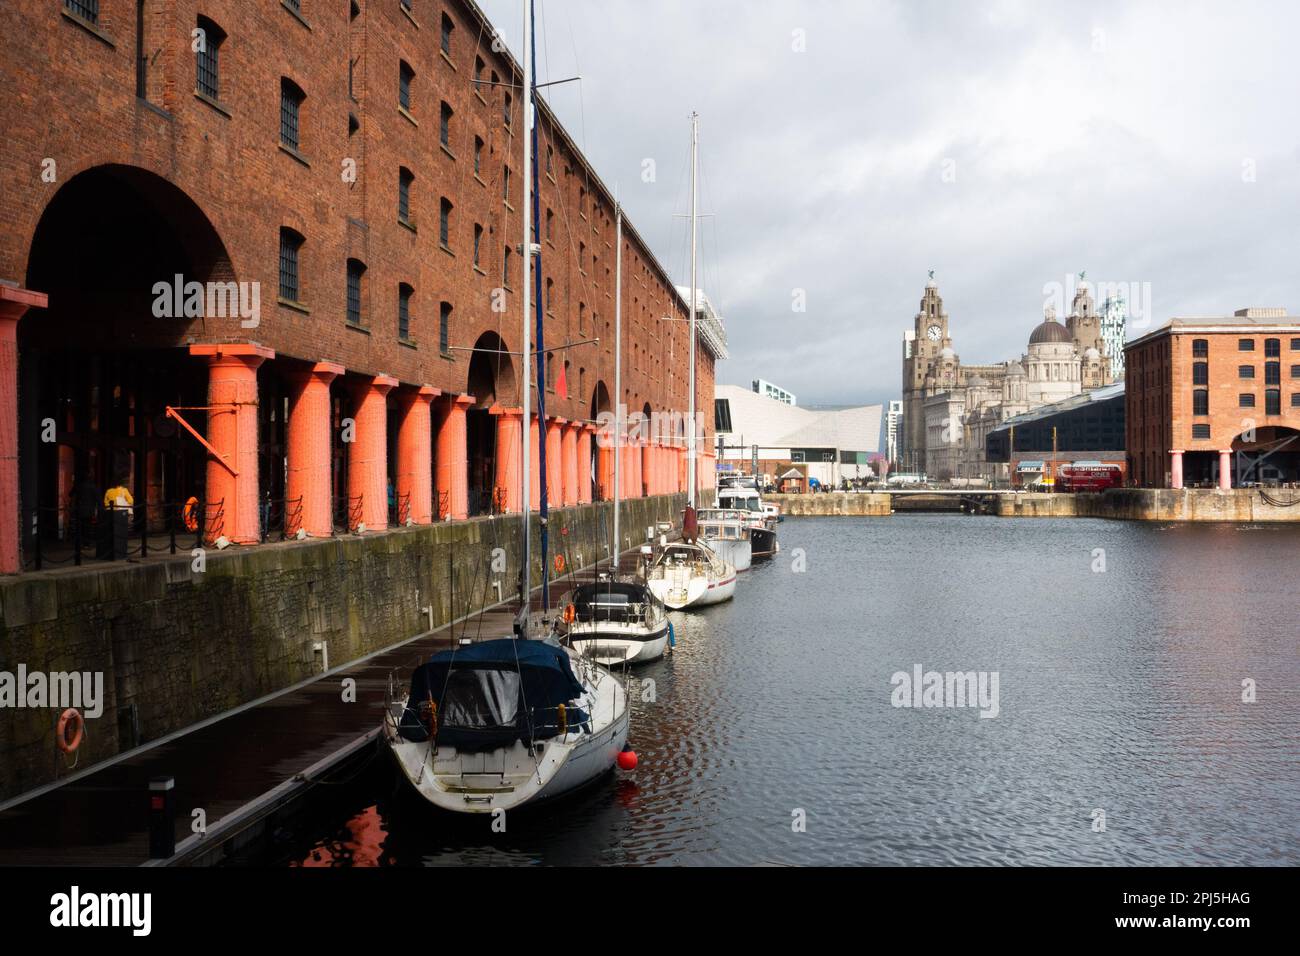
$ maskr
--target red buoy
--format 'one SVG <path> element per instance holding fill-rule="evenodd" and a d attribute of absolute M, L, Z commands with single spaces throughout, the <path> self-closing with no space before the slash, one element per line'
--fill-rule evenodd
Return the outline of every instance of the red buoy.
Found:
<path fill-rule="evenodd" d="M 636 752 L 632 750 L 628 744 L 623 749 L 619 754 L 617 758 L 617 763 L 620 769 L 627 771 L 633 770 L 637 767 L 638 759 Z"/>

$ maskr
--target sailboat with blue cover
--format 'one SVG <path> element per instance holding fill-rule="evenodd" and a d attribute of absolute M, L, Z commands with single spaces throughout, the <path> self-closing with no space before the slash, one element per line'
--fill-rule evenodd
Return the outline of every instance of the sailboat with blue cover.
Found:
<path fill-rule="evenodd" d="M 548 520 L 545 443 L 538 447 L 542 578 L 540 610 L 531 608 L 532 547 L 529 500 L 522 509 L 523 537 L 519 608 L 512 637 L 477 642 L 461 641 L 415 668 L 405 695 L 388 694 L 382 731 L 399 771 L 419 794 L 435 806 L 456 812 L 486 813 L 517 808 L 571 792 L 612 770 L 627 742 L 629 717 L 626 688 L 610 671 L 559 642 L 560 620 L 549 609 Z M 523 203 L 523 427 L 521 431 L 521 488 L 530 495 L 529 442 L 533 372 L 544 353 L 541 299 L 541 247 L 535 226 L 538 212 L 536 156 L 537 133 L 533 120 L 536 84 L 533 12 L 529 1 L 522 74 L 529 86 L 524 109 L 524 181 L 533 195 Z M 545 420 L 545 392 L 537 389 L 538 417 Z M 535 319 L 537 349 L 531 349 L 530 323 Z M 530 310 L 530 292 L 537 292 L 535 317 Z"/>

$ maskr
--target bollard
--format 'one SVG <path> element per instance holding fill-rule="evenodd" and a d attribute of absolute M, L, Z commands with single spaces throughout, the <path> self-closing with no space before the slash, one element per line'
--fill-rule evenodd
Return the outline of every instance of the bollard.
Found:
<path fill-rule="evenodd" d="M 175 822 L 174 777 L 155 777 L 150 780 L 149 789 L 150 798 L 149 809 L 149 854 L 151 859 L 167 859 L 175 855 Z"/>

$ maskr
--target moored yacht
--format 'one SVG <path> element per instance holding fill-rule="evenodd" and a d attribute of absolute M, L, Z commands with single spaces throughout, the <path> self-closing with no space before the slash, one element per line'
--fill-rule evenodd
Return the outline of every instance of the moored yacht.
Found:
<path fill-rule="evenodd" d="M 644 663 L 662 658 L 669 643 L 669 624 L 663 604 L 642 581 L 620 581 L 606 575 L 596 581 L 579 585 L 568 597 L 572 612 L 566 611 L 567 628 L 564 640 L 566 644 L 585 656 L 607 666 L 623 663 Z"/>
<path fill-rule="evenodd" d="M 759 492 L 752 482 L 743 482 L 734 479 L 718 488 L 717 497 L 719 507 L 739 511 L 744 515 L 746 526 L 750 533 L 752 560 L 759 560 L 773 557 L 779 550 L 775 528 L 777 521 L 766 514 Z"/>
<path fill-rule="evenodd" d="M 721 557 L 733 566 L 738 573 L 750 569 L 752 559 L 751 536 L 745 514 L 739 511 L 719 508 L 702 508 L 697 511 L 697 521 L 700 538 Z"/>
<path fill-rule="evenodd" d="M 715 604 L 733 598 L 737 576 L 734 567 L 720 557 L 706 544 L 696 541 L 678 541 L 664 544 L 656 550 L 646 571 L 646 582 L 651 591 L 670 609 L 681 609 Z"/>

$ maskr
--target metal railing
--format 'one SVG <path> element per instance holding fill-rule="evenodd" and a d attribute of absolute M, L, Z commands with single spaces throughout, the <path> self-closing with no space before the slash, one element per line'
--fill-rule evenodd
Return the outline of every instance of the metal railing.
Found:
<path fill-rule="evenodd" d="M 264 498 L 259 510 L 260 532 L 260 540 L 264 543 L 272 539 L 272 535 L 277 535 L 280 541 L 288 540 L 296 536 L 302 527 L 303 495 L 295 498 Z"/>
<path fill-rule="evenodd" d="M 350 534 L 355 533 L 358 526 L 362 523 L 364 496 L 360 495 L 354 496 L 344 495 L 333 498 L 332 517 L 332 530 L 334 535 Z"/>
<path fill-rule="evenodd" d="M 160 553 L 176 554 L 180 550 L 203 547 L 204 542 L 220 537 L 224 529 L 224 498 L 211 504 L 192 497 L 183 502 L 143 502 L 129 506 L 119 506 L 115 502 L 87 513 L 64 507 L 43 507 L 30 510 L 27 525 L 30 534 L 24 539 L 31 556 L 23 561 L 26 570 L 42 570 L 48 566 L 80 566 L 87 560 L 117 561 L 144 558 Z"/>

